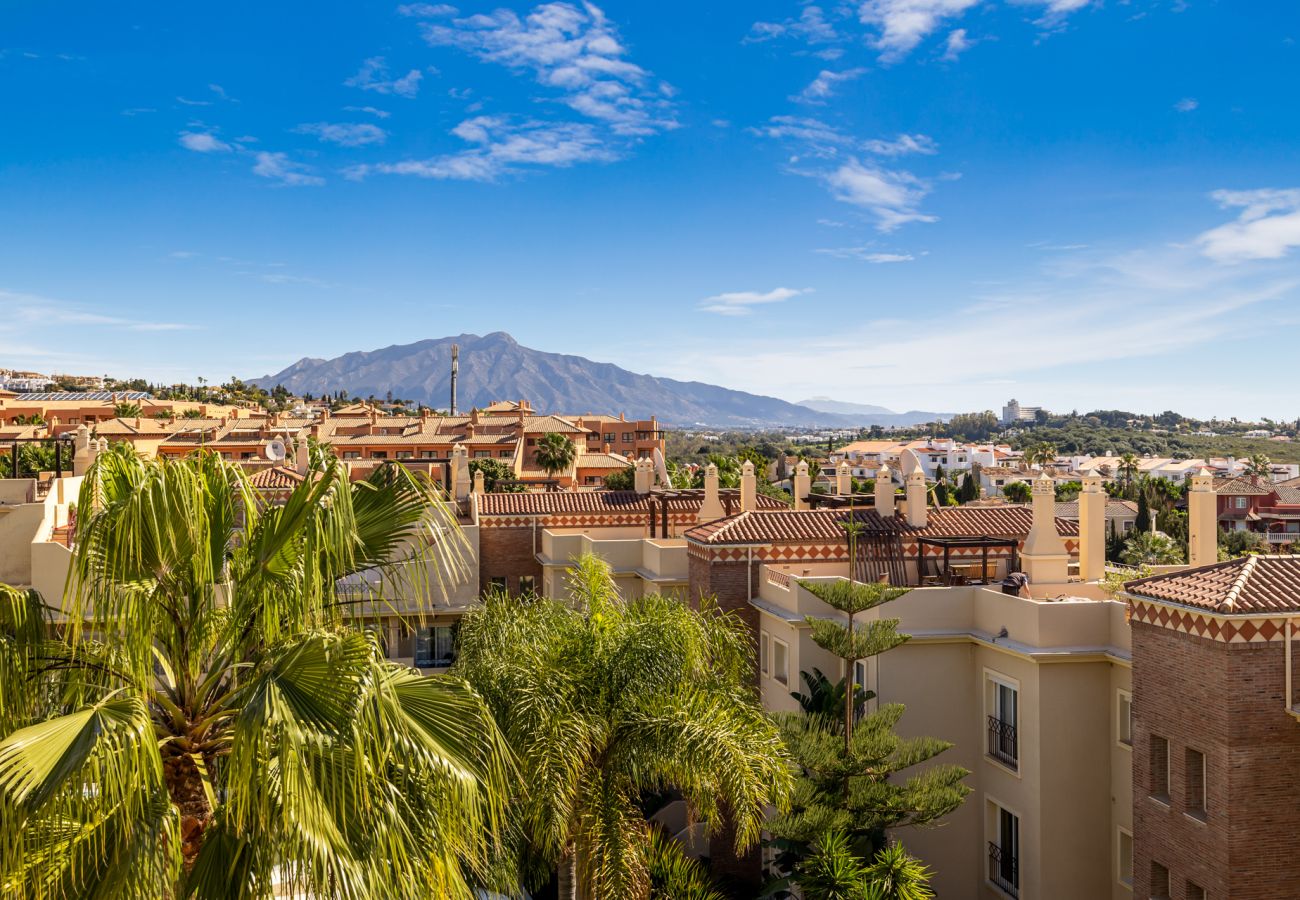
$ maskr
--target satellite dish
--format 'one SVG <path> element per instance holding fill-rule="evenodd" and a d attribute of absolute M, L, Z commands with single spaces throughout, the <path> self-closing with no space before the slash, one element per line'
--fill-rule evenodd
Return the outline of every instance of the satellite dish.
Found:
<path fill-rule="evenodd" d="M 270 441 L 264 446 L 264 455 L 269 459 L 276 462 L 284 460 L 287 454 L 287 449 L 284 441 L 277 438 Z"/>
<path fill-rule="evenodd" d="M 653 452 L 653 459 L 656 470 L 661 483 L 665 488 L 672 488 L 672 483 L 667 471 L 664 457 L 660 449 L 656 447 Z"/>

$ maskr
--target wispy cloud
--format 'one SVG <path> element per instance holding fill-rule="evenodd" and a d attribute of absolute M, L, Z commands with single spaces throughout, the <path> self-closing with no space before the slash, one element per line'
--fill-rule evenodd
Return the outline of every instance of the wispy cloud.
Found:
<path fill-rule="evenodd" d="M 410 99 L 417 96 L 423 75 L 419 69 L 412 69 L 399 78 L 391 78 L 385 57 L 373 57 L 365 60 L 357 73 L 343 82 L 347 86 L 386 95 L 394 95 Z"/>
<path fill-rule="evenodd" d="M 142 107 L 134 107 L 121 110 L 121 115 L 129 117 L 140 115 L 150 114 L 158 112 L 156 108 Z"/>
<path fill-rule="evenodd" d="M 398 6 L 397 11 L 400 16 L 423 18 L 433 18 L 454 16 L 458 14 L 458 8 L 447 4 L 412 3 Z"/>
<path fill-rule="evenodd" d="M 1195 98 L 1183 98 L 1176 102 L 1173 107 L 1176 111 L 1184 113 L 1192 112 L 1198 108 L 1199 104 Z"/>
<path fill-rule="evenodd" d="M 589 2 L 580 7 L 563 1 L 538 5 L 523 18 L 508 9 L 456 19 L 449 23 L 421 23 L 422 34 L 429 45 L 456 47 L 485 61 L 532 74 L 539 84 L 558 92 L 559 101 L 579 114 L 608 126 L 615 135 L 638 138 L 676 127 L 671 88 L 628 59 L 617 30 L 601 10 Z"/>
<path fill-rule="evenodd" d="M 1267 189 L 1246 191 L 1218 190 L 1210 195 L 1223 209 L 1240 209 L 1236 220 L 1209 230 L 1199 235 L 1195 242 L 1205 256 L 1219 263 L 1235 264 L 1251 260 L 1278 259 L 1288 254 L 1292 248 L 1300 247 L 1300 189 Z"/>
<path fill-rule="evenodd" d="M 931 137 L 921 134 L 902 134 L 891 140 L 859 140 L 820 120 L 785 116 L 771 118 L 766 125 L 750 131 L 756 134 L 785 141 L 797 151 L 790 161 L 787 171 L 820 180 L 836 200 L 862 208 L 874 216 L 880 231 L 891 231 L 908 222 L 933 222 L 937 217 L 920 211 L 919 205 L 931 191 L 931 182 L 903 169 L 883 166 L 870 156 L 893 158 L 911 154 L 933 155 L 939 147 Z"/>
<path fill-rule="evenodd" d="M 380 119 L 386 119 L 392 116 L 390 112 L 371 106 L 345 106 L 343 110 L 351 112 L 363 112 L 374 116 Z"/>
<path fill-rule="evenodd" d="M 824 105 L 827 100 L 834 95 L 838 85 L 855 79 L 867 72 L 865 68 L 859 67 L 841 71 L 822 70 L 811 83 L 791 99 L 798 102 L 816 105 Z"/>
<path fill-rule="evenodd" d="M 316 186 L 324 184 L 324 179 L 311 173 L 310 167 L 290 160 L 286 153 L 261 151 L 255 154 L 255 164 L 252 170 L 255 175 L 270 179 L 286 186 Z"/>
<path fill-rule="evenodd" d="M 178 96 L 174 99 L 180 104 L 188 106 L 208 106 L 212 105 L 211 101 L 190 99 L 182 96 Z"/>
<path fill-rule="evenodd" d="M 858 247 L 828 248 L 815 250 L 817 253 L 841 259 L 855 259 L 874 264 L 883 264 L 907 262 L 915 260 L 915 256 L 909 253 L 885 252 L 873 249 L 869 246 L 860 246 Z"/>
<path fill-rule="evenodd" d="M 950 32 L 947 38 L 945 46 L 945 52 L 942 58 L 946 61 L 954 61 L 973 44 L 968 37 L 967 28 L 958 28 Z"/>
<path fill-rule="evenodd" d="M 861 22 L 878 30 L 873 44 L 880 52 L 882 61 L 891 62 L 903 58 L 946 20 L 957 17 L 976 4 L 980 0 L 865 0 L 858 9 Z"/>
<path fill-rule="evenodd" d="M 492 181 L 504 174 L 539 167 L 568 167 L 581 162 L 608 162 L 617 158 L 617 154 L 607 148 L 594 127 L 587 123 L 557 123 L 532 120 L 516 121 L 502 117 L 481 116 L 462 121 L 451 133 L 474 146 L 462 152 L 424 159 L 352 167 L 347 174 L 354 179 L 373 173 L 404 175 L 443 180 Z"/>
<path fill-rule="evenodd" d="M 187 132 L 180 133 L 178 141 L 182 147 L 192 151 L 203 153 L 228 152 L 233 149 L 231 145 L 219 139 L 210 132 Z"/>
<path fill-rule="evenodd" d="M 759 43 L 783 37 L 792 37 L 813 46 L 831 44 L 842 41 L 842 37 L 827 19 L 822 8 L 815 5 L 804 6 L 797 19 L 793 18 L 778 22 L 755 22 L 744 41 L 746 43 Z"/>
<path fill-rule="evenodd" d="M 323 142 L 333 143 L 347 147 L 355 147 L 373 144 L 381 144 L 387 139 L 387 132 L 375 125 L 367 123 L 333 123 L 319 122 L 302 124 L 293 129 L 294 133 L 313 135 Z"/>
<path fill-rule="evenodd" d="M 795 289 L 779 287 L 766 292 L 747 291 L 722 293 L 703 299 L 699 306 L 699 311 L 729 316 L 742 316 L 751 314 L 754 306 L 783 302 L 797 296 L 812 293 L 812 288 Z"/>
<path fill-rule="evenodd" d="M 4 318 L 10 322 L 19 322 L 31 327 L 54 326 L 83 327 L 104 327 L 143 332 L 194 330 L 198 326 L 167 321 L 140 320 L 98 313 L 78 307 L 65 301 L 32 294 L 0 289 L 0 305 Z"/>

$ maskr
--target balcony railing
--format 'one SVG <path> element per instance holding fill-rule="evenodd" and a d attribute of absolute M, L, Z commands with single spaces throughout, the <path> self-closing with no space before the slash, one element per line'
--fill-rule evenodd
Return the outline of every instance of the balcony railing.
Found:
<path fill-rule="evenodd" d="M 1004 892 L 1012 897 L 1018 897 L 1019 882 L 1018 859 L 993 842 L 989 842 L 988 847 L 989 873 L 989 880 Z"/>
<path fill-rule="evenodd" d="M 988 752 L 990 756 L 1013 768 L 1018 768 L 1018 746 L 1017 731 L 1015 726 L 994 716 L 988 716 Z"/>
<path fill-rule="evenodd" d="M 1270 531 L 1265 534 L 1266 540 L 1271 543 L 1280 543 L 1285 544 L 1300 541 L 1300 531 L 1293 532 L 1281 531 Z"/>

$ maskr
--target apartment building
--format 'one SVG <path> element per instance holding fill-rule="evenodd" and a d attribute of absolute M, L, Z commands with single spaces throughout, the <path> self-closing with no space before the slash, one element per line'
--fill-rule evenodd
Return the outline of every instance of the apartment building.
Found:
<path fill-rule="evenodd" d="M 49 436 L 56 436 L 72 431 L 82 424 L 96 427 L 116 418 L 118 404 L 129 404 L 139 407 L 141 420 L 153 420 L 160 416 L 178 417 L 190 414 L 228 418 L 249 414 L 249 410 L 233 406 L 203 402 L 159 400 L 144 392 L 120 392 L 100 391 L 78 392 L 0 392 L 0 423 L 17 424 L 39 420 L 47 427 Z"/>

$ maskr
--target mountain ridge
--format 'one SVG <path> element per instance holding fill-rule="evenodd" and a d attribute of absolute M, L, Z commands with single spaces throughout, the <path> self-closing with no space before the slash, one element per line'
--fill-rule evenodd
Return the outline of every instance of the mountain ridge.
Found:
<path fill-rule="evenodd" d="M 439 408 L 448 406 L 451 345 L 459 344 L 458 408 L 466 410 L 500 400 L 528 399 L 536 409 L 572 415 L 625 412 L 631 419 L 654 416 L 667 425 L 716 427 L 807 426 L 851 427 L 878 424 L 912 424 L 895 420 L 906 414 L 864 415 L 820 411 L 775 398 L 694 381 L 684 381 L 631 372 L 614 364 L 525 347 L 504 331 L 479 336 L 469 333 L 346 353 L 331 359 L 303 357 L 279 372 L 249 380 L 267 390 L 279 384 L 296 393 L 333 393 L 344 389 L 352 396 L 396 396 Z"/>

